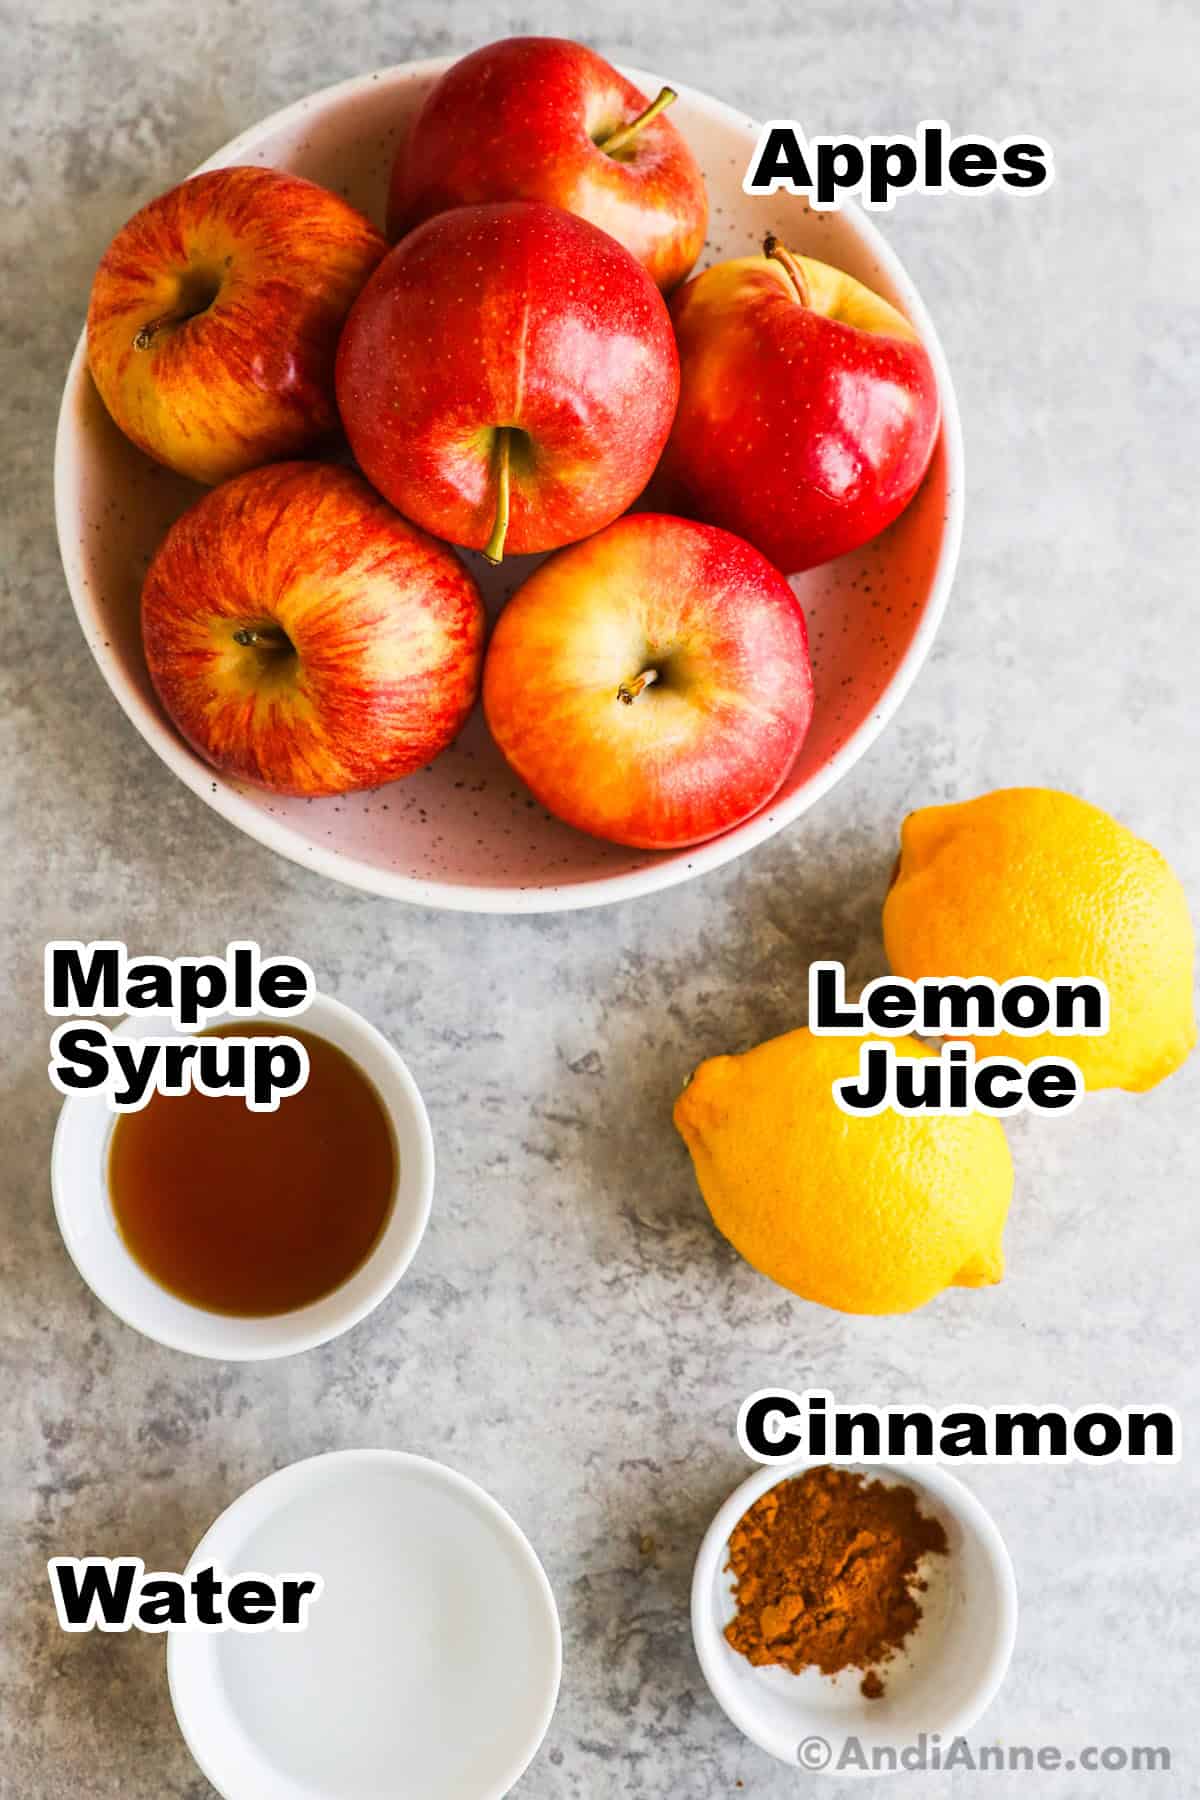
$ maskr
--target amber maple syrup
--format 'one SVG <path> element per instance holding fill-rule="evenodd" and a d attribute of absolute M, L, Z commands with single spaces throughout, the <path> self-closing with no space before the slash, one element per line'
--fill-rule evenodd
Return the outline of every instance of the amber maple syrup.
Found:
<path fill-rule="evenodd" d="M 362 1070 L 341 1050 L 321 1037 L 289 1026 L 285 1032 L 305 1045 L 311 1062 L 308 1083 L 269 1112 L 251 1111 L 240 1096 L 154 1095 L 142 1110 L 120 1116 L 113 1130 L 109 1155 L 109 1191 L 117 1226 L 128 1249 L 148 1275 L 180 1299 L 212 1312 L 243 1316 L 274 1316 L 313 1303 L 342 1286 L 369 1258 L 391 1214 L 399 1162 L 390 1121 L 380 1097 Z M 225 1035 L 280 1035 L 279 1023 L 253 1022 L 215 1028 Z"/>

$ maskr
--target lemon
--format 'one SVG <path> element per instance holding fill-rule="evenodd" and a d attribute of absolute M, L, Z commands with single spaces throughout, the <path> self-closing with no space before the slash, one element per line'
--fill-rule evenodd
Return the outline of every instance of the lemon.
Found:
<path fill-rule="evenodd" d="M 982 1114 L 849 1116 L 836 1105 L 831 1084 L 857 1074 L 862 1037 L 823 1037 L 801 1029 L 769 1041 L 742 1055 L 716 1057 L 701 1064 L 675 1105 L 675 1122 L 691 1153 L 701 1190 L 717 1227 L 756 1269 L 804 1298 L 845 1312 L 882 1314 L 912 1311 L 949 1286 L 983 1286 L 1003 1276 L 1002 1232 L 1012 1192 L 1012 1166 L 1004 1130 L 995 1118 Z M 897 1056 L 931 1055 L 913 1039 L 894 1038 Z"/>
<path fill-rule="evenodd" d="M 1106 983 L 1110 1004 L 1109 1029 L 1103 1036 L 993 1036 L 976 1039 L 978 1051 L 1028 1061 L 1039 1056 L 1067 1056 L 1079 1065 L 1088 1088 L 1148 1089 L 1179 1067 L 1197 1041 L 1192 992 L 1194 941 L 1188 906 L 1180 884 L 1162 855 L 1102 810 L 1062 791 L 1018 787 L 994 792 L 964 803 L 921 809 L 903 821 L 898 869 L 882 915 L 886 949 L 892 968 L 902 978 L 1092 978 Z"/>

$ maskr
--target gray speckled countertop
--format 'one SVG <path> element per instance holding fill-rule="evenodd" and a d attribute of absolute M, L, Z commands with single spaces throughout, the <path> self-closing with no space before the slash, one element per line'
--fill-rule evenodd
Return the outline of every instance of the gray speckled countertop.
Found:
<path fill-rule="evenodd" d="M 898 0 L 709 8 L 460 5 L 427 11 L 369 0 L 246 0 L 184 10 L 163 0 L 6 2 L 2 328 L 4 648 L 3 1036 L 6 1209 L 0 1240 L 0 1794 L 12 1800 L 120 1794 L 130 1800 L 199 1800 L 210 1793 L 174 1731 L 155 1639 L 61 1636 L 44 1576 L 46 1555 L 104 1550 L 179 1568 L 204 1526 L 239 1490 L 282 1463 L 328 1448 L 381 1443 L 433 1454 L 474 1474 L 514 1512 L 541 1551 L 561 1604 L 567 1661 L 561 1703 L 546 1746 L 518 1790 L 530 1800 L 793 1795 L 807 1781 L 743 1743 L 708 1697 L 691 1649 L 687 1605 L 691 1560 L 710 1513 L 746 1470 L 732 1437 L 737 1402 L 765 1382 L 820 1383 L 873 1402 L 1168 1401 L 1194 1416 L 1197 1063 L 1147 1098 L 1101 1097 L 1066 1121 L 1014 1124 L 1017 1189 L 1002 1287 L 950 1294 L 913 1318 L 854 1321 L 790 1300 L 727 1252 L 710 1227 L 667 1113 L 682 1076 L 703 1053 L 746 1045 L 799 1020 L 809 959 L 844 954 L 858 979 L 882 970 L 878 910 L 906 809 L 1021 781 L 1076 787 L 1164 848 L 1198 894 L 1196 667 L 1198 251 L 1195 203 L 1197 15 L 1179 0 L 1024 7 L 1015 0 Z M 133 207 L 263 113 L 328 81 L 396 60 L 455 51 L 518 28 L 586 32 L 606 51 L 718 93 L 753 114 L 799 114 L 816 129 L 907 130 L 928 115 L 995 137 L 1033 128 L 1056 145 L 1058 184 L 1041 198 L 903 200 L 884 227 L 931 301 L 960 390 L 971 470 L 966 539 L 956 591 L 935 650 L 896 723 L 817 810 L 747 860 L 662 897 L 575 916 L 511 920 L 428 914 L 334 889 L 243 838 L 183 789 L 127 725 L 87 654 L 63 587 L 51 520 L 51 444 L 57 397 L 99 251 Z M 218 948 L 235 932 L 310 958 L 324 987 L 364 1010 L 399 1044 L 427 1094 L 441 1157 L 433 1223 L 409 1280 L 369 1322 L 328 1349 L 276 1366 L 211 1368 L 143 1342 L 90 1299 L 62 1251 L 50 1211 L 46 1163 L 57 1104 L 46 1079 L 39 962 L 45 938 L 118 936 L 164 955 Z M 997 1517 L 1017 1564 L 1023 1611 L 1011 1676 L 975 1737 L 1009 1742 L 1174 1745 L 1173 1777 L 1061 1774 L 1037 1782 L 1062 1798 L 1197 1791 L 1197 1483 L 1188 1460 L 1176 1468 L 977 1468 L 966 1477 Z M 927 1775 L 922 1796 L 1028 1794 L 1028 1776 Z"/>

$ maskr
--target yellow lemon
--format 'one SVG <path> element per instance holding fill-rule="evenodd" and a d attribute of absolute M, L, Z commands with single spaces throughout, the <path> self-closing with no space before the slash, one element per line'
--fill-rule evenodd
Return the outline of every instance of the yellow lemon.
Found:
<path fill-rule="evenodd" d="M 1110 1003 L 1109 1030 L 1102 1036 L 996 1036 L 976 1039 L 978 1051 L 1028 1061 L 1041 1055 L 1067 1056 L 1078 1064 L 1089 1088 L 1148 1089 L 1179 1067 L 1197 1041 L 1192 992 L 1193 930 L 1183 889 L 1162 855 L 1100 809 L 1059 790 L 1027 788 L 1001 790 L 964 803 L 921 809 L 904 820 L 896 878 L 884 906 L 884 942 L 892 968 L 900 977 L 989 977 L 999 983 L 1019 977 L 1099 979 L 1107 985 Z"/>
<path fill-rule="evenodd" d="M 702 1063 L 675 1105 L 675 1122 L 691 1153 L 701 1190 L 717 1227 L 757 1270 L 805 1298 L 845 1312 L 881 1314 L 913 1311 L 948 1286 L 983 1286 L 1003 1275 L 1002 1235 L 1014 1178 L 1002 1125 L 990 1115 L 906 1116 L 889 1111 L 854 1118 L 838 1108 L 831 1088 L 836 1080 L 857 1075 L 862 1037 L 817 1037 L 804 1028 L 773 1039 L 742 1055 L 717 1057 Z M 895 1038 L 897 1056 L 931 1055 L 913 1039 Z"/>

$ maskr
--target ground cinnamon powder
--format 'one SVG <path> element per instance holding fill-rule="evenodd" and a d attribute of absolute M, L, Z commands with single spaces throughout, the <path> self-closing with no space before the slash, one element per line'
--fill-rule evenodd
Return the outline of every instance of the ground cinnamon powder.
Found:
<path fill-rule="evenodd" d="M 878 1666 L 892 1656 L 921 1619 L 916 1594 L 926 1586 L 918 1571 L 922 1556 L 948 1553 L 942 1524 L 921 1514 L 916 1493 L 906 1485 L 891 1486 L 848 1470 L 823 1465 L 783 1482 L 761 1497 L 741 1519 L 731 1535 L 728 1569 L 735 1577 L 736 1616 L 725 1629 L 728 1643 L 755 1665 L 780 1665 L 796 1673 L 813 1666 L 829 1676 L 851 1667 L 866 1671 L 860 1689 L 866 1698 L 878 1698 L 885 1689 Z"/>

